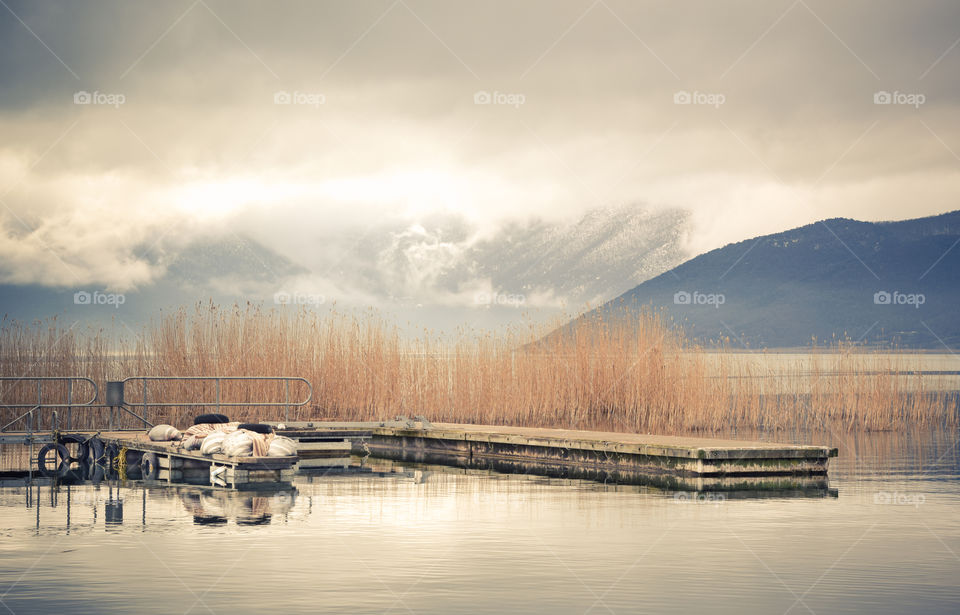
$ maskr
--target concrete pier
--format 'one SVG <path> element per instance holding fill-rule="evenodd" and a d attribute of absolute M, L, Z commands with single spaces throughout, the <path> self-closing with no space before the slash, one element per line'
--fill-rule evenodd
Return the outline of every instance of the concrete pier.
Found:
<path fill-rule="evenodd" d="M 649 485 L 667 488 L 771 489 L 778 490 L 825 488 L 829 459 L 838 455 L 837 448 L 691 437 L 443 423 L 431 424 L 407 420 L 376 423 L 291 423 L 283 427 L 300 435 L 318 437 L 328 430 L 331 436 L 352 438 L 354 453 L 399 460 L 452 465 L 460 467 Z"/>

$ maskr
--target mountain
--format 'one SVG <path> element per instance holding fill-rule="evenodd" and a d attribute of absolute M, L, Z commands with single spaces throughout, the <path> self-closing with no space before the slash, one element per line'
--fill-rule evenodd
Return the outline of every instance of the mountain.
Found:
<path fill-rule="evenodd" d="M 681 246 L 687 228 L 688 216 L 685 212 L 674 210 L 651 212 L 630 205 L 593 210 L 571 225 L 548 224 L 538 221 L 526 224 L 513 224 L 503 229 L 493 238 L 479 242 L 471 248 L 467 257 L 476 264 L 476 271 L 481 275 L 489 277 L 495 286 L 517 292 L 547 292 L 564 299 L 567 306 L 578 307 L 588 303 L 597 304 L 629 289 L 636 283 L 650 278 L 681 262 L 685 255 Z"/>
<path fill-rule="evenodd" d="M 748 239 L 703 254 L 640 284 L 596 310 L 611 316 L 625 308 L 631 312 L 645 305 L 664 308 L 697 342 L 708 344 L 729 337 L 731 346 L 768 347 L 808 347 L 815 337 L 821 343 L 843 338 L 866 344 L 894 344 L 902 347 L 946 350 L 960 345 L 960 210 L 936 216 L 895 222 L 864 222 L 841 218 L 825 220 L 780 233 Z"/>
<path fill-rule="evenodd" d="M 208 237 L 188 243 L 173 252 L 154 247 L 142 251 L 149 263 L 163 267 L 165 274 L 149 285 L 119 292 L 94 283 L 67 288 L 33 285 L 0 284 L 0 316 L 29 323 L 56 316 L 65 326 L 79 329 L 104 327 L 124 333 L 137 330 L 161 313 L 211 300 L 221 304 L 243 303 L 247 300 L 261 301 L 263 297 L 272 296 L 275 280 L 303 273 L 304 269 L 249 238 L 233 236 L 228 237 Z"/>
<path fill-rule="evenodd" d="M 315 309 L 375 307 L 414 329 L 425 327 L 449 331 L 464 323 L 490 328 L 519 322 L 524 312 L 537 311 L 537 318 L 581 311 L 586 304 L 597 305 L 682 262 L 687 255 L 682 248 L 689 221 L 688 213 L 677 210 L 650 211 L 635 205 L 591 210 L 580 217 L 559 220 L 517 219 L 491 228 L 479 226 L 460 215 L 433 215 L 417 219 L 391 218 L 371 220 L 360 228 L 304 228 L 302 236 L 273 239 L 228 233 L 179 238 L 174 242 L 138 249 L 136 254 L 161 273 L 148 284 L 123 291 L 122 303 L 108 301 L 111 294 L 104 286 L 90 285 L 80 288 L 0 284 L 0 313 L 19 320 L 36 320 L 58 315 L 63 321 L 102 326 L 112 322 L 134 330 L 161 311 L 211 300 L 221 304 L 254 302 L 273 308 L 278 295 Z M 74 293 L 88 293 L 91 301 L 76 303 Z"/>

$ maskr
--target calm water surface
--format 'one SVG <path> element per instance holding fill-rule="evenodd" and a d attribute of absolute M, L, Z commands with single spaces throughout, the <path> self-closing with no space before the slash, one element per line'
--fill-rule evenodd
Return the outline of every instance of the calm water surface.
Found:
<path fill-rule="evenodd" d="M 837 494 L 824 497 L 742 497 L 738 494 L 676 494 L 647 488 L 498 474 L 366 460 L 366 472 L 298 476 L 294 490 L 265 495 L 184 488 L 147 487 L 135 482 L 65 487 L 9 485 L 0 489 L 0 605 L 14 613 L 257 613 L 261 612 L 398 613 L 629 613 L 750 612 L 775 613 L 954 613 L 960 611 L 960 475 L 956 433 L 908 437 L 879 435 L 832 442 L 843 451 L 831 468 L 830 486 Z"/>

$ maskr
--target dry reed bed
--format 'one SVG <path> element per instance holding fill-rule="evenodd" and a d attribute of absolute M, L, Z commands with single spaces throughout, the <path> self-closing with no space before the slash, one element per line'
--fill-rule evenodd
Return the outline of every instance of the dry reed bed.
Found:
<path fill-rule="evenodd" d="M 771 379 L 765 369 L 691 346 L 661 313 L 646 312 L 626 326 L 623 319 L 594 319 L 562 334 L 543 337 L 548 328 L 493 334 L 464 329 L 447 338 L 428 331 L 409 337 L 375 314 L 316 313 L 308 310 L 264 310 L 254 306 L 221 308 L 212 304 L 163 316 L 135 338 L 108 344 L 103 332 L 75 332 L 54 321 L 31 326 L 5 321 L 0 332 L 0 376 L 89 376 L 100 384 L 102 401 L 105 381 L 135 375 L 204 376 L 304 376 L 314 384 L 312 404 L 291 410 L 291 419 L 385 420 L 400 415 L 424 415 L 429 420 L 661 433 L 728 433 L 734 430 L 836 430 L 840 431 L 903 430 L 913 426 L 952 427 L 957 425 L 957 395 L 928 389 L 929 376 L 909 375 L 899 360 L 833 346 Z M 214 400 L 213 385 L 181 382 L 150 386 L 150 400 Z M 283 386 L 273 383 L 223 385 L 222 401 L 284 401 Z M 4 383 L 0 396 L 4 403 L 34 399 L 35 384 Z M 185 424 L 198 410 L 193 408 L 152 409 L 150 420 Z M 282 407 L 230 410 L 229 415 L 242 420 L 283 418 Z M 102 425 L 105 410 L 90 410 L 86 418 Z M 65 397 L 64 387 L 50 386 L 46 395 Z M 139 399 L 137 390 L 127 389 L 128 402 Z M 11 410 L 3 410 L 4 424 L 14 416 Z M 291 397 L 303 396 L 294 386 Z"/>

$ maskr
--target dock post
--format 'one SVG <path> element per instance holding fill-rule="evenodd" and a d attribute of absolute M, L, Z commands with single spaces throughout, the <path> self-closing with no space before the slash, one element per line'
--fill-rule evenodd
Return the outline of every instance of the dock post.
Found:
<path fill-rule="evenodd" d="M 106 403 L 110 408 L 110 430 L 114 431 L 114 426 L 116 407 L 121 406 L 125 403 L 124 396 L 124 381 L 108 381 L 106 392 Z"/>
<path fill-rule="evenodd" d="M 67 380 L 67 429 L 72 431 L 72 384 L 73 380 Z"/>
<path fill-rule="evenodd" d="M 37 384 L 37 406 L 38 408 L 42 407 L 42 381 L 38 379 Z M 37 429 L 39 430 L 42 426 L 42 421 L 40 416 L 38 413 L 37 422 Z"/>
<path fill-rule="evenodd" d="M 32 470 L 36 460 L 34 456 L 33 420 L 33 411 L 32 408 L 28 414 L 29 418 L 28 423 L 28 431 L 30 435 L 29 439 L 30 449 L 30 459 L 28 465 L 28 478 L 30 483 L 32 484 L 33 474 Z"/>

